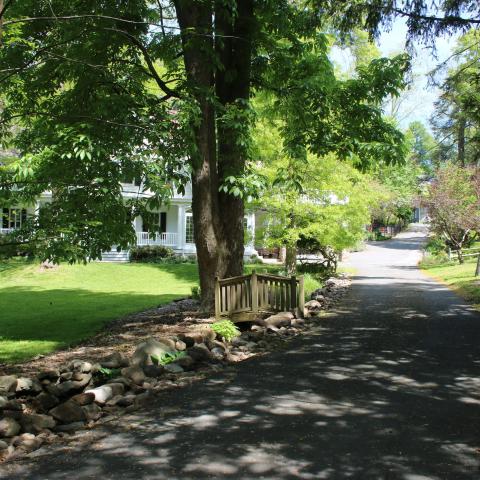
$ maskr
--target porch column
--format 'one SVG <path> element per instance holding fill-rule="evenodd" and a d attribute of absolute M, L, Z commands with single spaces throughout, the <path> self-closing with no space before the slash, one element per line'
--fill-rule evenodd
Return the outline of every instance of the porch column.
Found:
<path fill-rule="evenodd" d="M 258 255 L 258 253 L 255 249 L 254 245 L 255 241 L 255 213 L 251 212 L 252 213 L 247 213 L 246 217 L 247 223 L 246 227 L 250 237 L 248 243 L 245 245 L 244 256 Z"/>
<path fill-rule="evenodd" d="M 185 227 L 185 206 L 183 205 L 178 205 L 177 208 L 178 208 L 177 223 L 177 247 L 179 250 L 183 250 L 184 246 L 185 239 L 185 235 L 184 231 Z"/>

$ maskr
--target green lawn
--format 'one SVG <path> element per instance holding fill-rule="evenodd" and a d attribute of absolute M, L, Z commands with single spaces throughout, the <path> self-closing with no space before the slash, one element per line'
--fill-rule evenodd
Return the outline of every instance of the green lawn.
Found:
<path fill-rule="evenodd" d="M 434 278 L 439 280 L 447 285 L 468 301 L 474 304 L 476 308 L 480 308 L 480 277 L 475 277 L 476 259 L 471 258 L 461 265 L 456 262 L 443 265 L 426 267 L 421 264 L 422 270 L 426 273 Z"/>
<path fill-rule="evenodd" d="M 25 360 L 39 354 L 45 354 L 64 346 L 76 343 L 97 333 L 105 323 L 128 314 L 169 302 L 190 295 L 192 286 L 198 283 L 197 266 L 193 264 L 162 265 L 143 263 L 114 264 L 110 263 L 91 263 L 87 265 L 62 265 L 55 269 L 41 270 L 38 263 L 30 263 L 22 260 L 0 262 L 0 363 Z M 274 265 L 247 265 L 245 269 L 248 274 L 252 271 L 276 273 L 281 267 Z M 307 296 L 321 284 L 310 275 L 305 275 L 305 290 Z"/>
<path fill-rule="evenodd" d="M 38 354 L 43 354 L 93 335 L 108 321 L 124 315 L 184 297 L 191 293 L 191 287 L 197 284 L 197 266 L 190 264 L 170 265 L 93 263 L 86 265 L 62 265 L 57 269 L 41 271 L 38 265 L 21 261 L 0 262 L 0 362 L 11 362 L 23 360 Z"/>

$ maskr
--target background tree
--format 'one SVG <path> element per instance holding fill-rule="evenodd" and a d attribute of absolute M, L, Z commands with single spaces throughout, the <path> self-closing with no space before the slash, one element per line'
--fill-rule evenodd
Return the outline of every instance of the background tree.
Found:
<path fill-rule="evenodd" d="M 114 243 L 123 249 L 134 240 L 131 219 L 168 200 L 174 189 L 181 191 L 189 177 L 192 181 L 194 230 L 203 299 L 205 306 L 212 304 L 214 276 L 238 275 L 242 270 L 244 197 L 257 183 L 249 172 L 250 131 L 253 118 L 250 100 L 255 92 L 266 91 L 276 98 L 284 120 L 282 132 L 286 147 L 296 157 L 308 148 L 320 155 L 336 150 L 343 159 L 363 151 L 367 160 L 378 147 L 393 160 L 399 153 L 391 140 L 396 138 L 395 129 L 382 128 L 378 113 L 366 104 L 398 88 L 405 59 L 377 61 L 356 84 L 337 84 L 327 53 L 324 19 L 315 6 L 304 2 L 204 1 L 160 1 L 133 0 L 116 4 L 79 0 L 9 1 L 2 12 L 4 45 L 0 53 L 0 82 L 6 99 L 1 119 L 3 141 L 15 145 L 23 155 L 20 162 L 3 175 L 3 191 L 22 186 L 16 194 L 20 201 L 32 201 L 42 190 L 54 191 L 54 199 L 33 226 L 28 239 L 40 245 L 43 256 L 53 259 L 84 260 L 98 257 Z M 124 203 L 121 193 L 120 180 L 139 176 L 155 196 L 145 201 L 142 194 Z M 328 121 L 333 111 L 344 123 Z M 365 142 L 367 128 L 374 145 Z M 19 133 L 12 135 L 12 124 L 20 127 Z"/>
<path fill-rule="evenodd" d="M 438 153 L 440 161 L 454 161 L 462 166 L 477 164 L 480 160 L 480 116 L 478 112 L 478 103 L 480 99 L 480 34 L 478 30 L 470 30 L 458 40 L 456 48 L 451 57 L 441 67 L 447 66 L 454 60 L 456 65 L 450 68 L 445 79 L 440 86 L 442 91 L 431 120 L 438 143 L 441 147 Z"/>
<path fill-rule="evenodd" d="M 454 164 L 448 163 L 437 171 L 435 180 L 430 187 L 426 196 L 425 201 L 429 209 L 430 223 L 431 230 L 445 240 L 446 245 L 455 250 L 458 256 L 459 263 L 463 263 L 462 248 L 476 239 L 480 230 L 480 178 L 478 170 L 474 168 L 464 168 Z"/>

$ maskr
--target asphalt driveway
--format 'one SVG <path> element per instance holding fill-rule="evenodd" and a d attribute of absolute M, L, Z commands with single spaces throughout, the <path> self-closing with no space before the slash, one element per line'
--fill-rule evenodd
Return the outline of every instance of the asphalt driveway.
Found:
<path fill-rule="evenodd" d="M 416 267 L 423 232 L 410 231 L 391 241 L 372 244 L 363 252 L 352 254 L 349 261 L 358 270 L 352 289 L 335 313 L 322 320 L 313 334 L 292 341 L 288 350 L 242 363 L 238 367 L 187 388 L 168 392 L 143 412 L 123 418 L 121 422 L 95 429 L 84 444 L 66 446 L 62 444 L 38 450 L 32 459 L 0 467 L 0 478 L 12 480 L 27 479 L 51 480 L 68 479 L 123 479 L 127 480 L 216 478 L 227 479 L 303 479 L 462 480 L 480 478 L 480 316 L 449 290 L 423 275 Z"/>

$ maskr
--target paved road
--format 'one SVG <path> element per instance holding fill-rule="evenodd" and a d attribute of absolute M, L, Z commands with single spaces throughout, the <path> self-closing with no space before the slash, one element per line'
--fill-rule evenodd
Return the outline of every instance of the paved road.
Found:
<path fill-rule="evenodd" d="M 359 269 L 353 288 L 341 306 L 331 318 L 322 320 L 321 327 L 306 338 L 295 340 L 287 351 L 243 363 L 232 372 L 166 395 L 144 413 L 128 417 L 122 426 L 110 426 L 95 430 L 96 441 L 80 450 L 42 449 L 34 460 L 4 468 L 1 479 L 120 479 L 125 480 L 214 478 L 231 479 L 306 479 L 459 480 L 480 478 L 480 317 L 451 292 L 421 274 L 416 268 L 422 233 L 408 232 L 393 241 L 370 245 L 366 251 L 351 255 L 350 261 Z"/>

